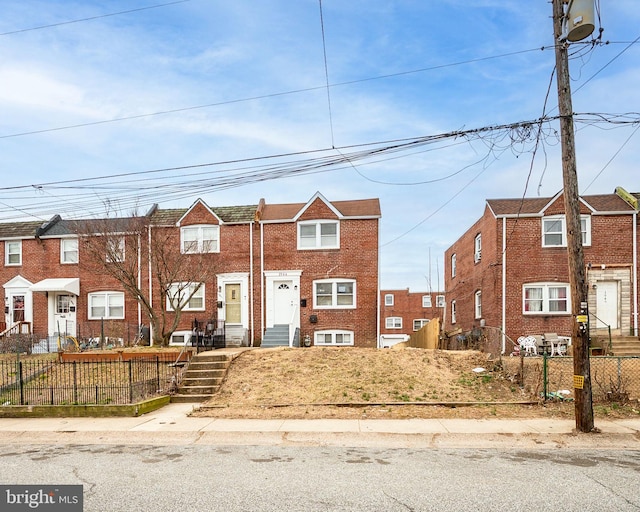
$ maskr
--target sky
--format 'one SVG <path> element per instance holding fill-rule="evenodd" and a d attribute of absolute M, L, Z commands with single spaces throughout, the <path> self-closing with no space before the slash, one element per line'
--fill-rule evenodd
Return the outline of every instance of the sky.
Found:
<path fill-rule="evenodd" d="M 445 251 L 482 215 L 487 199 L 553 196 L 563 188 L 558 120 L 550 119 L 541 125 L 529 122 L 558 113 L 551 3 L 546 0 L 102 0 L 3 0 L 0 34 L 0 222 L 47 220 L 55 213 L 70 219 L 146 212 L 154 202 L 162 208 L 188 207 L 199 197 L 212 206 L 257 204 L 261 197 L 268 203 L 306 202 L 318 191 L 330 201 L 380 198 L 380 288 L 442 291 Z M 569 46 L 573 109 L 578 115 L 575 126 L 579 189 L 581 194 L 613 193 L 616 186 L 640 193 L 637 164 L 640 160 L 640 7 L 637 0 L 597 0 L 595 38 Z M 488 129 L 525 123 L 516 129 Z"/>

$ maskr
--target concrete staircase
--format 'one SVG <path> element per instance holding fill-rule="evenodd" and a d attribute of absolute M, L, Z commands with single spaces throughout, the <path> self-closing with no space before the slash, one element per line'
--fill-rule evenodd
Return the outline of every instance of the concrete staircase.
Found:
<path fill-rule="evenodd" d="M 616 356 L 640 356 L 640 338 L 631 336 L 619 336 L 617 337 L 612 337 L 612 353 Z"/>
<path fill-rule="evenodd" d="M 178 403 L 201 403 L 211 398 L 213 394 L 218 391 L 223 381 L 229 366 L 233 358 L 231 354 L 208 352 L 203 352 L 194 356 L 191 360 L 186 370 L 179 387 L 177 393 L 171 396 L 171 402 Z"/>
<path fill-rule="evenodd" d="M 267 328 L 263 337 L 261 344 L 261 348 L 266 348 L 284 346 L 289 347 L 289 324 L 277 324 L 272 327 Z"/>

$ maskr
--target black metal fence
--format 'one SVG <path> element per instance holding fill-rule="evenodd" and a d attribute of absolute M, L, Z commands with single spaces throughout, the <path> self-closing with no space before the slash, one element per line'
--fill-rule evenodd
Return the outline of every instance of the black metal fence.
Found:
<path fill-rule="evenodd" d="M 46 357 L 6 359 L 0 360 L 0 405 L 64 405 L 107 404 L 132 404 L 144 399 L 174 391 L 180 379 L 182 367 L 162 360 L 159 357 L 112 361 L 73 361 L 63 362 L 51 356 Z"/>

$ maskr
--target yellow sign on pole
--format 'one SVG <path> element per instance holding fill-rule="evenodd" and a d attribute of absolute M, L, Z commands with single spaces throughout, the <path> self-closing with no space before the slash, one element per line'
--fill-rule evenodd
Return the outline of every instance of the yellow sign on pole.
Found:
<path fill-rule="evenodd" d="M 576 375 L 573 376 L 574 388 L 577 389 L 583 389 L 584 385 L 584 376 Z"/>
<path fill-rule="evenodd" d="M 587 323 L 588 321 L 588 316 L 586 315 L 577 315 L 576 317 L 576 321 L 579 323 Z"/>

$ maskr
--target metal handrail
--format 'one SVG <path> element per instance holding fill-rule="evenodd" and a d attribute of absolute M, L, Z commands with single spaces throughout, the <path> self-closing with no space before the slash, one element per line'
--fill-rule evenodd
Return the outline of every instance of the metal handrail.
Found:
<path fill-rule="evenodd" d="M 596 315 L 594 313 L 590 312 L 589 313 L 589 320 L 588 327 L 589 337 L 589 341 L 591 341 L 591 324 L 590 317 L 592 316 L 598 321 L 605 325 L 608 330 L 608 336 L 609 340 L 607 353 L 611 353 L 612 349 L 612 344 L 611 325 L 606 323 Z"/>
<path fill-rule="evenodd" d="M 289 323 L 289 347 L 293 347 L 293 342 L 295 335 L 294 321 L 296 316 L 296 314 L 298 311 L 298 305 L 297 305 L 293 308 L 293 312 Z"/>

